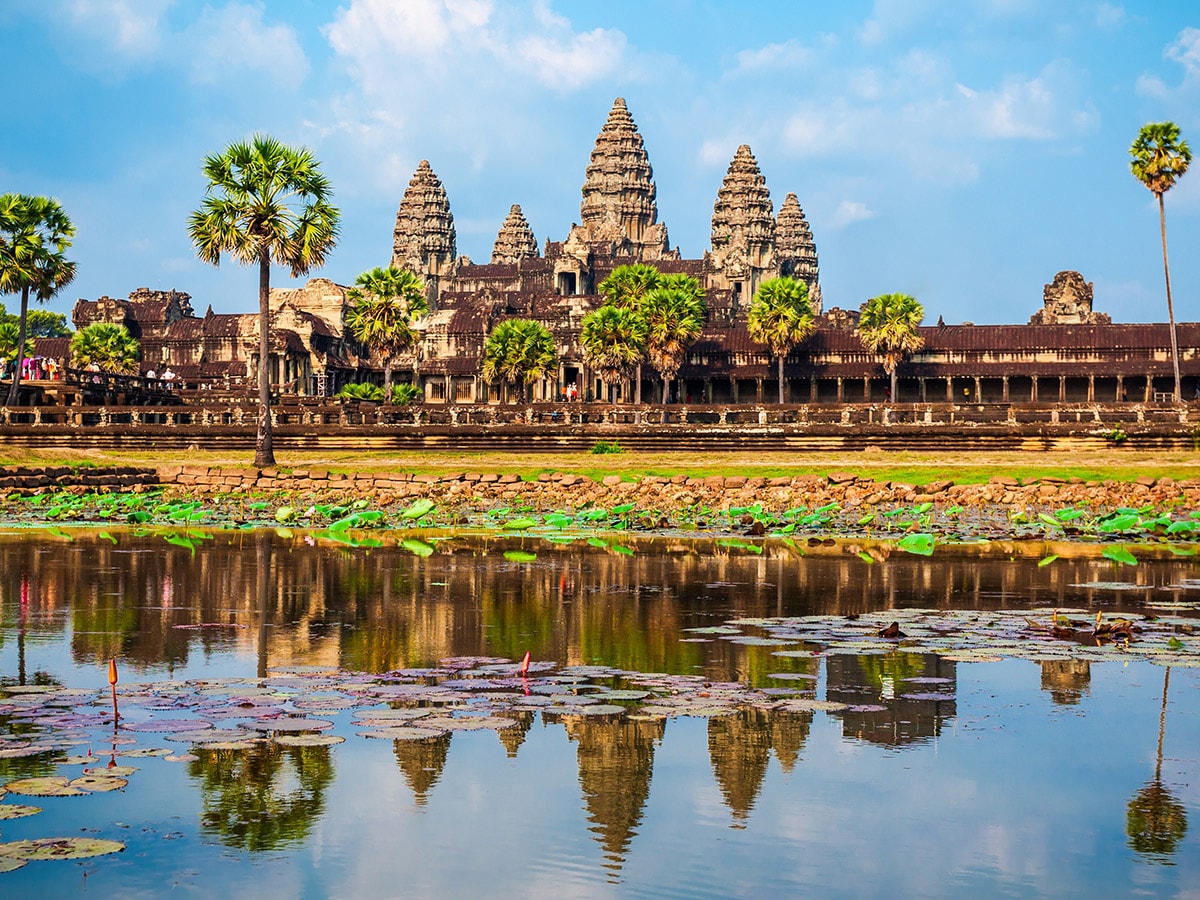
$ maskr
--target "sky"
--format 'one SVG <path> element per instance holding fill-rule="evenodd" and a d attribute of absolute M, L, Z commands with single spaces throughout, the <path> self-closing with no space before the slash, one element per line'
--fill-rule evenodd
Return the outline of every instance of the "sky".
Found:
<path fill-rule="evenodd" d="M 825 307 L 855 308 L 880 292 L 909 292 L 924 304 L 927 322 L 1022 323 L 1041 307 L 1043 287 L 1061 270 L 1075 269 L 1095 285 L 1095 308 L 1119 322 L 1167 321 L 1158 215 L 1155 197 L 1130 175 L 1128 148 L 1144 123 L 1173 120 L 1200 153 L 1200 5 L 1191 0 L 970 0 L 341 0 L 3 0 L 0 27 L 9 76 L 5 99 L 6 138 L 0 146 L 0 192 L 53 195 L 76 224 L 76 279 L 46 306 L 68 314 L 77 298 L 124 297 L 137 287 L 188 292 L 196 313 L 257 311 L 257 275 L 229 260 L 216 268 L 196 258 L 185 224 L 205 196 L 202 159 L 258 132 L 312 150 L 333 186 L 342 232 L 325 266 L 309 274 L 349 285 L 361 271 L 389 263 L 396 209 L 419 160 L 427 159 L 449 193 L 460 253 L 484 263 L 511 204 L 520 204 L 539 242 L 563 239 L 576 221 L 587 159 L 615 98 L 624 96 L 655 168 L 659 219 L 686 259 L 709 250 L 713 201 L 738 144 L 751 145 L 777 209 L 788 191 L 797 193 L 817 243 Z M 1176 319 L 1200 321 L 1200 160 L 1165 197 Z M 284 269 L 274 271 L 273 286 L 295 286 Z"/>

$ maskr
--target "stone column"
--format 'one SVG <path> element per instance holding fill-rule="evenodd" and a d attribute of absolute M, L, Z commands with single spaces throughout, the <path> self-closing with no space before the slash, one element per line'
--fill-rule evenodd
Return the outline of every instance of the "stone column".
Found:
<path fill-rule="evenodd" d="M 870 376 L 863 376 L 863 402 L 870 402 Z"/>
<path fill-rule="evenodd" d="M 974 378 L 975 396 L 975 403 L 982 403 L 981 381 L 981 377 L 977 376 Z"/>
<path fill-rule="evenodd" d="M 844 402 L 844 382 L 842 377 L 838 376 L 836 379 L 836 399 L 839 404 Z"/>
<path fill-rule="evenodd" d="M 1038 401 L 1038 375 L 1031 375 L 1031 383 L 1030 402 L 1035 403 Z"/>
<path fill-rule="evenodd" d="M 1093 374 L 1089 374 L 1088 379 L 1088 386 L 1087 399 L 1089 403 L 1094 402 L 1095 398 L 1095 383 Z"/>
<path fill-rule="evenodd" d="M 816 403 L 818 400 L 818 388 L 816 375 L 810 377 L 810 388 L 809 393 L 810 403 Z"/>
<path fill-rule="evenodd" d="M 955 399 L 953 393 L 953 380 L 952 376 L 946 376 L 946 403 L 953 403 Z"/>
<path fill-rule="evenodd" d="M 1119 402 L 1122 400 L 1123 388 L 1123 375 L 1119 374 L 1118 373 L 1116 381 L 1115 401 Z"/>
<path fill-rule="evenodd" d="M 1066 375 L 1059 375 L 1059 388 L 1058 403 L 1066 403 Z"/>
<path fill-rule="evenodd" d="M 1010 397 L 1009 392 L 1009 380 L 1007 374 L 1002 377 L 1002 399 L 1005 403 L 1009 402 Z"/>

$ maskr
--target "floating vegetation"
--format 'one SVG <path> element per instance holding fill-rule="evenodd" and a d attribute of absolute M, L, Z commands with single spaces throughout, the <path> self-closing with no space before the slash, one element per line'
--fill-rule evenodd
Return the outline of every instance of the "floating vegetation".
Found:
<path fill-rule="evenodd" d="M 126 845 L 121 842 L 97 838 L 77 837 L 57 837 L 16 841 L 0 844 L 0 858 L 6 857 L 21 860 L 50 860 L 83 859 L 111 854 L 123 851 Z"/>

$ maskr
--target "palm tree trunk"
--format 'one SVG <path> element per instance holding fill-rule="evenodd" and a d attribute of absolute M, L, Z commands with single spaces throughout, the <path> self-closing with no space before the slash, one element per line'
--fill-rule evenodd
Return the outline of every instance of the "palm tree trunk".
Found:
<path fill-rule="evenodd" d="M 642 401 L 641 393 L 642 371 L 642 365 L 639 361 L 636 368 L 635 400 L 635 404 L 640 406 Z"/>
<path fill-rule="evenodd" d="M 265 248 L 260 252 L 259 266 L 260 270 L 259 289 L 259 365 L 258 369 L 259 391 L 259 405 L 256 441 L 255 464 L 258 468 L 275 466 L 275 459 L 273 453 L 273 435 L 272 428 L 269 359 L 270 312 L 269 301 L 270 279 L 270 262 L 269 251 Z"/>
<path fill-rule="evenodd" d="M 1164 270 L 1169 321 L 1174 381 L 1174 402 L 1181 402 L 1182 394 L 1179 356 L 1170 282 L 1165 224 L 1165 210 L 1163 194 L 1157 193 L 1160 210 L 1160 228 L 1163 252 Z"/>
<path fill-rule="evenodd" d="M 671 379 L 664 376 L 663 379 L 662 403 L 665 407 L 669 401 L 669 394 Z"/>
<path fill-rule="evenodd" d="M 389 406 L 392 402 L 392 360 L 390 356 L 385 359 L 384 366 L 384 404 Z"/>
<path fill-rule="evenodd" d="M 784 354 L 779 354 L 777 358 L 778 372 L 778 399 L 779 405 L 784 405 L 784 364 L 785 358 Z"/>
<path fill-rule="evenodd" d="M 890 398 L 893 403 L 897 401 L 897 379 L 896 370 L 894 367 L 890 373 Z"/>
<path fill-rule="evenodd" d="M 16 363 L 11 386 L 7 401 L 8 406 L 17 406 L 19 399 L 19 388 L 22 372 L 27 331 L 27 316 L 29 292 L 29 284 L 22 286 L 19 320 L 19 331 L 15 357 Z"/>

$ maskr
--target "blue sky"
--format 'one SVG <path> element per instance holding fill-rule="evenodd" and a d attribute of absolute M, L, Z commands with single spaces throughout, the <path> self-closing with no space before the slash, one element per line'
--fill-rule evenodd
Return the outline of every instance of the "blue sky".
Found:
<path fill-rule="evenodd" d="M 137 286 L 188 291 L 197 313 L 255 311 L 256 278 L 231 262 L 216 269 L 195 259 L 184 224 L 204 196 L 201 158 L 258 131 L 313 149 L 332 182 L 343 223 L 339 245 L 318 275 L 349 284 L 360 271 L 389 262 L 396 207 L 419 159 L 428 159 L 448 190 L 461 253 L 483 263 L 511 203 L 520 203 L 539 241 L 562 239 L 576 220 L 587 158 L 614 98 L 623 95 L 644 138 L 657 180 L 659 217 L 686 258 L 708 250 L 713 201 L 737 145 L 751 145 L 777 206 L 789 190 L 797 193 L 817 240 L 825 305 L 853 308 L 878 292 L 905 291 L 924 302 L 927 322 L 1020 323 L 1040 308 L 1043 285 L 1062 269 L 1076 269 L 1095 284 L 1096 307 L 1120 322 L 1166 321 L 1155 199 L 1128 172 L 1128 148 L 1142 123 L 1173 119 L 1200 154 L 1200 7 L 1184 0 L 1126 3 L 1079 0 L 894 0 L 823 2 L 768 0 L 348 0 L 4 0 L 0 20 L 10 85 L 5 102 L 7 136 L 0 154 L 0 190 L 54 195 L 76 222 L 77 279 L 48 308 L 68 312 L 76 298 L 122 297 Z M 1200 320 L 1200 159 L 1166 199 L 1177 319 Z"/>

